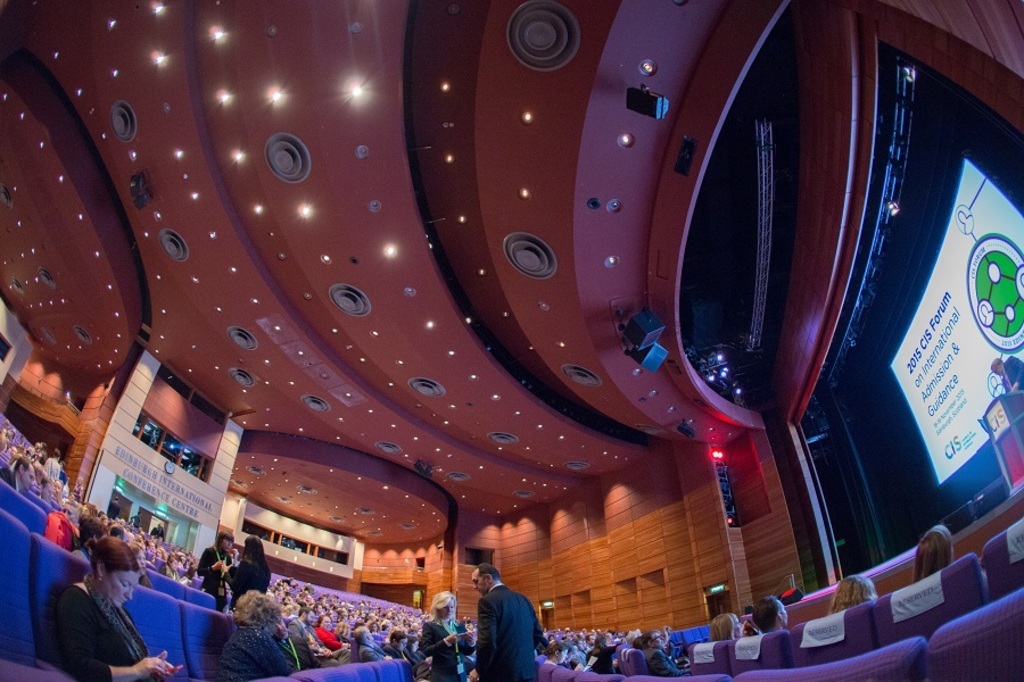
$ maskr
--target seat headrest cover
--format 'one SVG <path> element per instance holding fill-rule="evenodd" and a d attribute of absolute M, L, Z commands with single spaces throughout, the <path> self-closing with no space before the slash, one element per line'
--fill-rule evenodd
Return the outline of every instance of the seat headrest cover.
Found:
<path fill-rule="evenodd" d="M 757 636 L 743 637 L 735 641 L 735 654 L 736 660 L 755 661 L 760 657 L 761 641 L 765 635 L 755 635 Z"/>
<path fill-rule="evenodd" d="M 714 654 L 714 642 L 697 643 L 693 649 L 693 663 L 702 664 L 706 664 L 713 663 L 715 659 Z"/>
<path fill-rule="evenodd" d="M 804 625 L 800 648 L 813 648 L 837 643 L 845 640 L 845 610 L 838 613 L 809 621 Z"/>
<path fill-rule="evenodd" d="M 941 571 L 904 588 L 893 592 L 891 596 L 891 606 L 893 622 L 898 623 L 910 619 L 944 603 L 944 596 L 941 581 Z"/>
<path fill-rule="evenodd" d="M 1009 563 L 1014 564 L 1024 559 L 1024 517 L 1011 526 L 1007 531 L 1007 545 L 1009 556 Z"/>

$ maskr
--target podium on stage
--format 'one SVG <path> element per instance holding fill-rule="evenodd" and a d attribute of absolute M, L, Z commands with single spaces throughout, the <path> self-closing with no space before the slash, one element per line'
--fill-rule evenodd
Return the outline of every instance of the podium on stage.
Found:
<path fill-rule="evenodd" d="M 990 404 L 985 412 L 984 424 L 988 432 L 1004 477 L 1011 493 L 1024 484 L 1024 391 L 1015 391 L 996 397 Z"/>

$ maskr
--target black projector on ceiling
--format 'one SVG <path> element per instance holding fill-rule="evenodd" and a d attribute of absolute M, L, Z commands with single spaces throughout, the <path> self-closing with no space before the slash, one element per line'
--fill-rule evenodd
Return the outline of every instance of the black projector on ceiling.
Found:
<path fill-rule="evenodd" d="M 626 105 L 629 110 L 657 119 L 663 119 L 667 114 L 669 107 L 669 101 L 667 97 L 653 92 L 644 84 L 637 88 L 627 88 Z"/>

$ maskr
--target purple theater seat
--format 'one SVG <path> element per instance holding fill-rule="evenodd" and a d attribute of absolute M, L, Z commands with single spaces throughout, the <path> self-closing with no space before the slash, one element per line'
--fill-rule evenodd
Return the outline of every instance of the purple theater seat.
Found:
<path fill-rule="evenodd" d="M 1018 522 L 1005 531 L 990 539 L 983 548 L 982 561 L 987 577 L 990 596 L 993 600 L 998 599 L 1024 586 L 1024 559 L 1011 564 L 1009 554 L 1009 543 L 1012 539 L 1016 547 L 1024 544 L 1024 525 Z"/>
<path fill-rule="evenodd" d="M 28 497 L 19 493 L 12 487 L 0 481 L 0 507 L 21 521 L 30 533 L 37 533 L 42 536 L 45 532 L 47 513 L 31 502 Z"/>
<path fill-rule="evenodd" d="M 576 673 L 576 682 L 621 682 L 626 679 L 624 675 L 618 674 L 602 674 L 586 671 L 588 672 L 580 672 Z"/>
<path fill-rule="evenodd" d="M 294 673 L 286 679 L 292 682 L 296 680 L 303 682 L 383 682 L 380 671 L 373 663 L 355 663 L 336 667 L 307 670 Z M 411 682 L 412 676 L 410 667 L 407 678 L 402 679 Z"/>
<path fill-rule="evenodd" d="M 546 656 L 542 655 L 538 655 L 535 660 L 535 661 L 538 666 L 542 664 L 546 661 Z"/>
<path fill-rule="evenodd" d="M 70 553 L 39 535 L 33 534 L 31 538 L 29 586 L 29 603 L 32 625 L 32 631 L 35 643 L 37 664 L 62 669 L 60 649 L 58 644 L 55 611 L 56 601 L 60 593 L 65 587 L 81 581 L 89 571 L 89 565 L 81 558 Z"/>
<path fill-rule="evenodd" d="M 9 570 L 5 572 L 3 588 L 0 592 L 0 608 L 6 619 L 6 627 L 0 628 L 0 658 L 28 666 L 35 666 L 35 645 L 32 632 L 29 597 L 30 591 L 29 583 L 31 543 L 30 533 L 23 523 L 5 509 L 0 508 L 0 554 Z"/>
<path fill-rule="evenodd" d="M 552 682 L 574 682 L 576 679 L 576 672 L 559 666 L 553 666 L 551 677 Z"/>
<path fill-rule="evenodd" d="M 186 602 L 180 602 L 182 625 L 182 642 L 184 646 L 185 663 L 190 679 L 215 679 L 220 655 L 234 628 L 233 620 L 230 616 Z"/>
<path fill-rule="evenodd" d="M 922 613 L 896 623 L 893 617 L 892 600 L 909 594 L 919 586 L 926 584 L 927 578 L 909 587 L 883 596 L 876 602 L 873 614 L 878 644 L 883 646 L 915 636 L 929 637 L 942 625 L 952 619 L 976 609 L 987 602 L 987 590 L 977 556 L 973 553 L 963 557 L 941 571 L 940 578 L 944 602 Z M 913 599 L 918 595 L 912 595 L 908 599 Z"/>
<path fill-rule="evenodd" d="M 201 590 L 191 588 L 183 585 L 184 591 L 184 601 L 207 609 L 216 610 L 216 599 L 210 594 Z"/>
<path fill-rule="evenodd" d="M 729 653 L 729 641 L 719 641 L 714 643 L 713 648 L 713 662 L 707 663 L 699 663 L 695 660 L 693 649 L 696 645 L 691 646 L 688 657 L 691 663 L 690 669 L 693 675 L 732 675 L 731 663 Z"/>
<path fill-rule="evenodd" d="M 177 600 L 184 600 L 185 596 L 185 586 L 151 569 L 147 569 L 147 573 L 153 586 L 153 589 L 169 596 Z"/>
<path fill-rule="evenodd" d="M 972 679 L 993 682 L 1020 680 L 1024 669 L 1024 588 L 1001 599 L 945 624 L 933 634 L 928 644 L 927 665 L 929 680 L 937 682 Z"/>
<path fill-rule="evenodd" d="M 180 601 L 155 590 L 141 589 L 135 591 L 132 599 L 125 604 L 126 609 L 147 646 L 151 655 L 157 655 L 162 651 L 167 651 L 167 660 L 175 665 L 186 665 L 172 679 L 188 679 L 188 673 L 182 635 L 183 630 Z"/>
<path fill-rule="evenodd" d="M 630 676 L 625 682 L 663 682 L 667 679 L 675 679 L 686 680 L 686 682 L 731 682 L 732 678 L 726 674 L 706 674 L 687 677 L 677 678 L 667 678 L 648 675 Z"/>
<path fill-rule="evenodd" d="M 554 671 L 557 666 L 544 663 L 540 663 L 537 668 L 537 682 L 552 682 L 552 676 Z"/>
<path fill-rule="evenodd" d="M 56 510 L 52 506 L 43 500 L 36 494 L 22 495 L 26 499 L 37 507 L 43 512 L 44 516 L 48 515 L 50 512 Z"/>
<path fill-rule="evenodd" d="M 810 667 L 786 669 L 767 669 L 746 672 L 734 678 L 738 682 L 863 682 L 868 679 L 874 682 L 901 682 L 905 680 L 925 680 L 925 657 L 926 643 L 923 637 L 914 637 L 865 654 L 840 661 Z"/>
<path fill-rule="evenodd" d="M 7 682 L 74 682 L 73 678 L 63 672 L 54 670 L 44 670 L 0 658 L 0 680 Z"/>
<path fill-rule="evenodd" d="M 620 660 L 620 670 L 624 662 L 627 666 L 628 671 L 627 676 L 649 675 L 649 670 L 643 650 L 632 648 L 624 651 L 624 660 Z"/>
<path fill-rule="evenodd" d="M 833 644 L 811 647 L 802 647 L 805 628 L 823 619 L 799 624 L 793 629 L 791 642 L 794 667 L 802 667 L 832 662 L 869 652 L 877 648 L 875 629 L 873 617 L 874 603 L 868 602 L 843 611 L 844 639 Z"/>
<path fill-rule="evenodd" d="M 741 660 L 737 658 L 736 645 L 752 638 L 745 638 L 729 641 L 727 649 L 732 676 L 735 676 L 747 671 L 767 669 L 783 669 L 793 667 L 791 647 L 791 633 L 787 630 L 779 630 L 765 634 L 760 637 L 760 651 L 756 660 Z"/>

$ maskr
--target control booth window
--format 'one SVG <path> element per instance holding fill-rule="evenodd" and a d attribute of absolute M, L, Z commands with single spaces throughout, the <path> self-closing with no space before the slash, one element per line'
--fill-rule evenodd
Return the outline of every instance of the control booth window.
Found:
<path fill-rule="evenodd" d="M 349 553 L 328 548 L 287 536 L 280 532 L 263 527 L 245 518 L 242 525 L 242 531 L 248 535 L 253 535 L 267 542 L 335 563 L 348 565 L 349 559 Z"/>
<path fill-rule="evenodd" d="M 166 459 L 185 470 L 187 473 L 204 481 L 208 480 L 213 467 L 213 459 L 195 450 L 190 447 L 143 411 L 139 417 L 133 429 L 133 435 Z"/>

